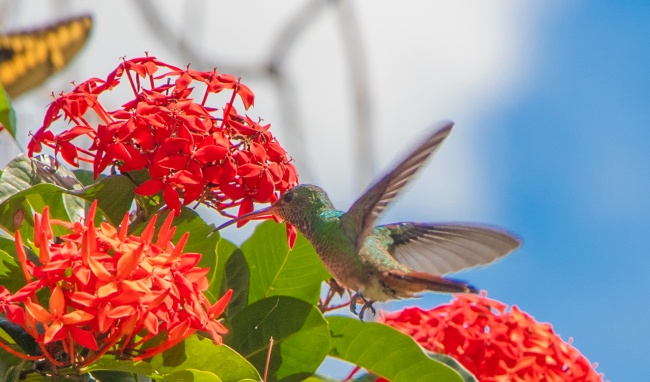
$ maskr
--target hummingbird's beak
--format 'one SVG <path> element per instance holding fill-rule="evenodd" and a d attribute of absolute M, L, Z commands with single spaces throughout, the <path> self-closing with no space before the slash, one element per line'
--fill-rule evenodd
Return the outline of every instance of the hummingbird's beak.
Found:
<path fill-rule="evenodd" d="M 218 231 L 233 224 L 243 220 L 248 220 L 265 215 L 269 215 L 269 217 L 274 216 L 274 207 L 272 204 L 271 206 L 255 211 L 245 214 L 233 219 L 226 222 L 216 228 L 215 231 Z"/>

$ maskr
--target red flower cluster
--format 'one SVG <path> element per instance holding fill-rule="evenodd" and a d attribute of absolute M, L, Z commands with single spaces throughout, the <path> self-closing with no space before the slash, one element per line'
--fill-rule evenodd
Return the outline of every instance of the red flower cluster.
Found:
<path fill-rule="evenodd" d="M 33 136 L 28 145 L 29 155 L 40 152 L 43 145 L 50 147 L 71 165 L 78 166 L 80 160 L 93 163 L 95 178 L 109 166 L 125 172 L 147 169 L 151 178 L 136 188 L 136 193 L 148 196 L 161 192 L 168 207 L 174 211 L 179 211 L 181 202 L 186 205 L 194 201 L 204 202 L 220 211 L 238 205 L 240 215 L 253 210 L 253 203 L 275 202 L 280 194 L 297 184 L 297 174 L 285 151 L 268 130 L 270 126 L 237 113 L 234 104 L 237 95 L 246 110 L 254 103 L 254 96 L 250 89 L 231 75 L 177 68 L 151 57 L 142 57 L 124 61 L 104 79 L 93 78 L 78 85 L 72 92 L 60 95 L 49 107 L 42 126 Z M 99 95 L 116 87 L 125 75 L 136 98 L 125 103 L 118 110 L 108 111 L 99 101 Z M 209 96 L 226 90 L 231 92 L 221 109 L 205 106 Z M 72 127 L 56 136 L 49 128 L 62 115 Z M 87 136 L 93 143 L 84 149 L 74 142 L 81 136 Z M 86 116 L 92 109 L 102 122 L 95 127 Z M 196 86 L 203 90 L 198 103 L 192 97 Z M 156 74 L 162 68 L 166 73 Z"/>
<path fill-rule="evenodd" d="M 85 222 L 67 223 L 49 218 L 48 208 L 35 216 L 35 231 L 33 244 L 38 250 L 38 264 L 31 261 L 27 256 L 20 233 L 16 231 L 16 251 L 28 284 L 13 294 L 0 285 L 0 313 L 5 312 L 8 320 L 19 325 L 36 340 L 42 354 L 23 355 L 0 341 L 0 346 L 14 355 L 33 360 L 46 358 L 58 367 L 88 365 L 102 355 L 108 353 L 137 360 L 145 359 L 170 348 L 198 330 L 209 332 L 215 344 L 221 344 L 221 335 L 228 331 L 217 320 L 224 310 L 231 296 L 231 290 L 213 305 L 202 292 L 209 286 L 206 276 L 208 269 L 196 268 L 201 255 L 196 253 L 182 253 L 189 234 L 184 234 L 176 245 L 169 242 L 176 229 L 170 225 L 174 214 L 169 214 L 154 240 L 155 218 L 149 223 L 140 236 L 127 235 L 128 213 L 119 229 L 103 222 L 99 228 L 93 225 L 96 201 L 91 207 Z M 55 239 L 52 226 L 62 226 L 71 232 Z M 46 307 L 38 301 L 45 296 L 50 299 Z"/>
<path fill-rule="evenodd" d="M 456 299 L 449 304 L 439 306 L 427 312 L 416 307 L 393 313 L 382 313 L 379 320 L 411 336 L 427 350 L 437 353 L 447 354 L 457 360 L 481 382 L 522 381 L 602 381 L 602 376 L 597 373 L 587 359 L 577 350 L 554 333 L 550 324 L 536 322 L 531 316 L 514 306 L 506 313 L 507 306 L 484 296 L 466 295 L 458 295 Z"/>

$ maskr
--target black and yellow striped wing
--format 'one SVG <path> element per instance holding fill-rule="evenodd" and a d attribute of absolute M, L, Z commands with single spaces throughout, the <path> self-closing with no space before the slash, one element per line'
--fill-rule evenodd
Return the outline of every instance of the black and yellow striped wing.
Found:
<path fill-rule="evenodd" d="M 63 69 L 80 50 L 86 42 L 92 28 L 92 17 L 88 15 L 83 15 L 58 22 L 50 26 L 31 30 L 5 33 L 0 34 L 0 82 L 10 97 L 14 98 L 38 86 L 55 73 Z"/>

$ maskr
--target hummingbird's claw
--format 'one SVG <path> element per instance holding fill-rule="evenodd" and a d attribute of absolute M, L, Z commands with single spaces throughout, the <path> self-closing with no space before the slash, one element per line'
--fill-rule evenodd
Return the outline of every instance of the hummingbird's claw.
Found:
<path fill-rule="evenodd" d="M 363 317 L 366 310 L 370 309 L 373 315 L 376 315 L 376 311 L 373 305 L 374 301 L 368 300 L 360 293 L 355 293 L 351 299 L 350 306 L 350 310 L 353 314 L 358 316 L 361 322 L 364 322 Z M 359 313 L 357 315 L 356 306 L 358 298 L 362 300 L 364 304 Z"/>
<path fill-rule="evenodd" d="M 357 311 L 356 310 L 357 298 L 361 296 L 360 295 L 358 292 L 351 297 L 350 304 L 350 310 L 352 314 L 357 315 L 358 315 Z"/>
<path fill-rule="evenodd" d="M 374 307 L 371 305 L 375 302 L 374 301 L 368 300 L 364 305 L 361 310 L 359 314 L 359 318 L 363 323 L 363 319 L 364 313 L 368 308 L 372 312 L 373 316 L 376 315 L 376 311 Z"/>

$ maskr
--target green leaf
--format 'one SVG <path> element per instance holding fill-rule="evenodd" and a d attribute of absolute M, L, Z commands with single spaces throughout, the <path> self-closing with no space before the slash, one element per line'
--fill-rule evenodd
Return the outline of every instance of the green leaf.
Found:
<path fill-rule="evenodd" d="M 217 264 L 215 276 L 209 288 L 209 292 L 214 296 L 218 296 L 222 295 L 229 289 L 233 289 L 233 294 L 225 312 L 226 317 L 232 317 L 248 305 L 248 297 L 250 278 L 250 274 L 248 265 L 242 251 L 233 244 L 226 240 L 222 239 L 218 242 L 217 251 Z"/>
<path fill-rule="evenodd" d="M 66 167 L 57 163 L 57 160 L 53 157 L 45 154 L 41 154 L 31 159 L 38 177 L 42 182 L 54 184 L 63 188 L 70 190 L 83 188 L 83 184 L 78 180 L 75 174 Z"/>
<path fill-rule="evenodd" d="M 2 355 L 0 358 L 0 381 L 3 381 L 3 376 L 5 376 L 12 366 L 17 366 L 23 364 L 25 360 L 2 350 L 0 353 Z M 21 348 L 16 344 L 14 339 L 8 334 L 4 330 L 0 330 L 0 341 L 4 342 L 6 345 L 19 352 L 21 352 Z"/>
<path fill-rule="evenodd" d="M 15 140 L 17 128 L 16 115 L 14 110 L 10 99 L 3 86 L 0 83 L 0 122 Z"/>
<path fill-rule="evenodd" d="M 111 224 L 116 225 L 121 221 L 125 213 L 130 209 L 133 199 L 134 184 L 125 176 L 109 176 L 88 187 L 70 190 L 49 183 L 41 183 L 42 179 L 31 160 L 23 155 L 19 155 L 6 166 L 0 177 L 0 226 L 11 234 L 20 227 L 23 237 L 31 238 L 33 234 L 33 228 L 21 226 L 24 220 L 33 226 L 33 214 L 37 212 L 41 213 L 46 205 L 50 207 L 51 218 L 74 222 L 85 216 L 81 198 L 90 202 L 97 200 L 99 208 L 105 215 Z"/>
<path fill-rule="evenodd" d="M 222 380 L 218 377 L 212 373 L 206 371 L 202 371 L 193 369 L 187 369 L 174 372 L 164 377 L 164 381 L 177 382 L 221 382 Z"/>
<path fill-rule="evenodd" d="M 31 239 L 33 236 L 33 216 L 35 212 L 42 213 L 45 206 L 49 206 L 50 216 L 54 219 L 58 219 L 66 221 L 75 221 L 79 219 L 78 206 L 72 206 L 68 205 L 67 200 L 61 196 L 68 191 L 54 185 L 42 183 L 44 184 L 38 184 L 13 195 L 0 204 L 0 226 L 12 234 L 19 228 L 23 238 L 27 238 Z M 56 236 L 65 232 L 62 228 L 54 231 Z M 29 224 L 22 224 L 25 222 Z"/>
<path fill-rule="evenodd" d="M 126 372 L 110 370 L 97 370 L 99 371 L 92 372 L 91 376 L 97 381 L 106 382 L 150 382 L 152 379 L 143 375 Z M 93 381 L 92 379 L 88 379 L 89 381 Z"/>
<path fill-rule="evenodd" d="M 268 381 L 301 381 L 314 373 L 326 356 L 330 346 L 330 341 L 327 323 L 318 309 L 309 303 L 295 298 L 284 296 L 275 296 L 258 301 L 247 307 L 230 320 L 232 328 L 231 332 L 224 340 L 253 364 L 262 375 L 266 365 L 270 339 L 275 339 L 271 355 Z"/>
<path fill-rule="evenodd" d="M 18 365 L 10 367 L 9 369 L 4 376 L 0 376 L 0 377 L 4 377 L 3 381 L 8 382 L 18 382 L 20 379 L 20 373 L 22 369 L 27 361 L 26 360 L 22 360 Z"/>
<path fill-rule="evenodd" d="M 239 248 L 231 242 L 222 238 L 217 242 L 216 251 L 216 256 L 217 262 L 214 271 L 213 277 L 210 281 L 209 291 L 215 295 L 219 295 L 222 290 L 222 283 L 226 280 L 224 279 L 226 272 L 226 265 L 229 259 Z M 219 235 L 217 231 L 210 235 Z"/>
<path fill-rule="evenodd" d="M 196 335 L 192 335 L 171 349 L 153 357 L 149 360 L 150 364 L 160 376 L 188 369 L 202 370 L 212 373 L 225 382 L 233 382 L 245 379 L 261 380 L 260 376 L 251 364 L 234 350 L 225 345 L 218 346 L 213 343 L 211 339 L 201 337 Z"/>
<path fill-rule="evenodd" d="M 11 196 L 34 185 L 41 183 L 41 181 L 31 160 L 27 156 L 20 154 L 6 165 L 0 177 L 0 203 L 1 203 Z"/>
<path fill-rule="evenodd" d="M 99 208 L 110 223 L 115 226 L 119 225 L 126 213 L 130 210 L 134 197 L 135 184 L 127 177 L 122 175 L 113 175 L 104 177 L 97 182 L 91 185 L 78 190 L 63 190 L 68 194 L 77 196 L 91 202 L 97 200 Z"/>
<path fill-rule="evenodd" d="M 31 159 L 21 154 L 9 162 L 0 176 L 0 203 L 13 195 L 21 191 L 28 189 L 32 186 L 42 183 L 51 183 L 69 190 L 78 189 L 82 188 L 81 184 L 72 172 L 63 166 L 55 167 L 53 158 L 44 155 L 45 159 Z M 68 196 L 64 196 L 66 203 L 70 204 L 75 207 L 80 208 L 78 204 Z"/>
<path fill-rule="evenodd" d="M 0 285 L 4 286 L 13 293 L 17 292 L 22 287 L 26 284 L 26 282 L 20 265 L 15 255 L 15 241 L 0 236 Z"/>
<path fill-rule="evenodd" d="M 329 355 L 365 368 L 371 372 L 395 382 L 435 381 L 444 382 L 452 381 L 457 382 L 463 381 L 459 374 L 443 363 L 430 359 L 412 338 L 386 325 L 378 323 L 365 323 L 353 318 L 338 316 L 328 316 L 327 320 L 330 328 L 332 343 Z"/>
<path fill-rule="evenodd" d="M 31 355 L 38 355 L 43 354 L 38 344 L 34 338 L 21 326 L 1 317 L 0 318 L 0 329 L 4 330 L 15 342 L 19 346 L 21 347 L 26 354 Z"/>
<path fill-rule="evenodd" d="M 141 361 L 137 362 L 126 360 L 117 359 L 112 356 L 105 355 L 81 370 L 81 372 L 94 374 L 99 371 L 115 371 L 139 374 L 147 376 L 157 376 L 154 369 L 150 363 Z"/>
<path fill-rule="evenodd" d="M 425 350 L 425 354 L 430 358 L 445 364 L 455 370 L 462 378 L 464 382 L 477 382 L 477 379 L 465 368 L 455 359 L 447 355 L 443 354 L 433 353 Z"/>
<path fill-rule="evenodd" d="M 269 221 L 257 226 L 254 233 L 241 247 L 250 269 L 251 280 L 248 300 L 249 304 L 267 297 L 279 295 L 295 297 L 313 304 L 318 302 L 322 282 L 330 277 L 320 259 L 311 245 L 302 235 L 299 234 L 292 252 L 288 248 L 284 224 L 279 224 Z"/>
<path fill-rule="evenodd" d="M 83 186 L 89 186 L 95 183 L 96 181 L 94 178 L 94 172 L 90 170 L 80 169 L 76 169 L 71 171 L 75 174 L 75 176 Z M 100 174 L 99 177 L 99 181 L 107 176 Z"/>

